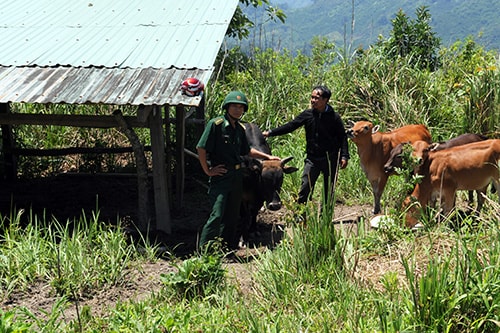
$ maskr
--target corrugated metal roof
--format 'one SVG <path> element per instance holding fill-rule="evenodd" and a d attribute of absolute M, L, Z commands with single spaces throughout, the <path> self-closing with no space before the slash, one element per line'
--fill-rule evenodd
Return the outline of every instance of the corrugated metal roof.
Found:
<path fill-rule="evenodd" d="M 207 70 L 195 69 L 186 70 L 142 68 L 136 69 L 122 68 L 59 67 L 0 67 L 0 102 L 19 102 L 48 104 L 53 103 L 82 104 L 86 103 L 124 105 L 161 105 L 165 104 L 195 106 L 199 104 L 201 97 L 189 97 L 181 94 L 179 90 L 180 84 L 186 77 L 197 77 L 204 82 L 208 81 L 212 72 Z"/>
<path fill-rule="evenodd" d="M 144 105 L 180 104 L 197 105 L 199 100 L 180 95 L 180 83 L 187 77 L 197 77 L 206 83 L 212 74 L 214 61 L 222 43 L 228 25 L 238 4 L 238 0 L 195 0 L 189 1 L 167 0 L 71 0 L 44 0 L 40 1 L 12 0 L 3 2 L 0 11 L 0 102 L 65 103 L 92 103 Z"/>

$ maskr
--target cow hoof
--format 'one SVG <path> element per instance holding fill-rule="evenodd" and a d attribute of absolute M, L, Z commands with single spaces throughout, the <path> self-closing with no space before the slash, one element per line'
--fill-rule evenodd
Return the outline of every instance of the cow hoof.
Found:
<path fill-rule="evenodd" d="M 424 228 L 424 225 L 422 223 L 418 223 L 410 229 L 413 231 L 417 231 Z"/>
<path fill-rule="evenodd" d="M 391 217 L 387 215 L 377 215 L 370 219 L 370 225 L 371 227 L 376 229 L 380 228 L 384 228 L 395 224 L 395 220 Z"/>

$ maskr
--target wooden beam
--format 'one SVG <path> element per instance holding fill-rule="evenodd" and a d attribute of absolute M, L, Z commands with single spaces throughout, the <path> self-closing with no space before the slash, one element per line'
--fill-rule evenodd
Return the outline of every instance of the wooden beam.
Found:
<path fill-rule="evenodd" d="M 108 116 L 100 115 L 102 116 L 90 115 L 66 115 L 44 114 L 6 113 L 0 113 L 0 124 L 5 125 L 45 125 L 66 126 L 79 127 L 102 128 L 111 128 L 116 127 L 116 120 L 114 116 Z M 137 117 L 133 116 L 122 116 L 128 125 L 129 126 L 134 128 L 147 127 L 146 123 L 139 121 Z"/>
<path fill-rule="evenodd" d="M 202 98 L 198 107 L 196 107 L 195 119 L 191 120 L 195 127 L 195 131 L 194 132 L 197 138 L 200 138 L 204 130 L 205 126 L 205 94 L 203 94 Z"/>
<path fill-rule="evenodd" d="M 184 153 L 187 155 L 199 160 L 199 158 L 198 154 L 195 153 L 191 151 L 186 148 L 184 148 Z"/>
<path fill-rule="evenodd" d="M 0 113 L 0 125 L 44 125 L 65 126 L 78 127 L 101 128 L 109 128 L 116 127 L 116 122 L 113 116 L 107 116 L 103 115 L 99 116 L 93 115 L 66 115 L 44 114 L 9 113 L 8 113 Z M 141 119 L 148 114 L 142 111 L 139 116 L 122 116 L 130 127 L 137 128 L 143 128 L 148 127 L 147 122 L 145 122 Z M 205 121 L 202 119 L 196 119 L 190 118 L 185 120 L 187 124 L 203 125 Z M 171 123 L 175 123 L 175 118 L 167 119 L 164 122 L 170 121 Z"/>
<path fill-rule="evenodd" d="M 153 108 L 151 107 L 147 107 L 143 105 L 142 105 L 138 107 L 137 114 L 137 120 L 142 123 L 146 123 L 151 113 Z"/>
<path fill-rule="evenodd" d="M 163 129 L 163 124 L 161 108 L 157 106 L 149 106 L 153 109 L 149 116 L 149 122 L 152 151 L 153 173 L 153 183 L 155 203 L 156 219 L 156 229 L 164 232 L 170 235 L 172 231 L 171 224 L 170 208 L 168 194 L 168 189 L 165 158 L 165 145 Z"/>
<path fill-rule="evenodd" d="M 79 154 L 116 154 L 134 152 L 133 147 L 70 147 L 66 148 L 43 149 L 27 148 L 18 148 L 12 149 L 12 153 L 16 156 L 61 156 Z M 144 151 L 151 151 L 151 146 L 143 146 Z"/>

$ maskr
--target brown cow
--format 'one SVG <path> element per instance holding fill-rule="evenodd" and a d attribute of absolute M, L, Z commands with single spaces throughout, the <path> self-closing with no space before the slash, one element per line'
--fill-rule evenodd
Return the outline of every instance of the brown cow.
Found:
<path fill-rule="evenodd" d="M 466 133 L 450 139 L 446 141 L 437 142 L 430 145 L 429 148 L 432 151 L 436 151 L 470 143 L 480 141 L 486 140 L 489 138 L 480 134 Z M 389 158 L 384 166 L 384 169 L 386 173 L 392 174 L 397 168 L 401 168 L 403 164 L 402 158 L 403 148 L 405 144 L 408 144 L 408 142 L 403 142 L 394 147 L 391 152 Z"/>
<path fill-rule="evenodd" d="M 450 139 L 446 141 L 444 141 L 433 143 L 429 146 L 429 151 L 437 151 L 474 142 L 476 142 L 485 140 L 489 139 L 485 136 L 480 134 L 466 133 Z M 403 150 L 403 146 L 409 143 L 403 143 L 397 145 L 391 152 L 390 156 L 384 167 L 385 172 L 391 174 L 395 172 L 397 168 L 402 168 L 403 164 L 402 155 Z M 473 201 L 473 191 L 468 191 L 468 200 L 471 205 Z M 480 194 L 478 192 L 478 197 Z"/>
<path fill-rule="evenodd" d="M 437 151 L 431 151 L 428 144 L 424 142 L 416 142 L 412 144 L 415 156 L 421 158 L 421 164 L 417 172 L 423 176 L 420 183 L 416 185 L 413 193 L 404 200 L 403 208 L 407 210 L 406 217 L 406 225 L 413 228 L 418 222 L 418 208 L 411 204 L 417 200 L 421 208 L 425 208 L 434 196 L 440 198 L 441 208 L 445 214 L 451 211 L 455 204 L 455 195 L 457 190 L 477 190 L 484 194 L 489 183 L 492 182 L 498 192 L 500 188 L 499 177 L 500 141 L 499 139 L 481 141 Z M 484 200 L 484 196 L 479 194 L 477 211 L 481 210 Z"/>
<path fill-rule="evenodd" d="M 380 200 L 389 176 L 384 170 L 384 166 L 389 157 L 391 150 L 400 143 L 405 142 L 413 142 L 418 140 L 422 140 L 431 143 L 431 135 L 427 128 L 423 125 L 407 125 L 389 132 L 379 132 L 379 126 L 374 126 L 371 122 L 365 121 L 359 121 L 355 123 L 350 122 L 350 127 L 346 132 L 349 138 L 356 144 L 360 160 L 361 166 L 367 177 L 372 187 L 374 198 L 374 206 L 373 213 L 377 214 L 381 212 Z"/>

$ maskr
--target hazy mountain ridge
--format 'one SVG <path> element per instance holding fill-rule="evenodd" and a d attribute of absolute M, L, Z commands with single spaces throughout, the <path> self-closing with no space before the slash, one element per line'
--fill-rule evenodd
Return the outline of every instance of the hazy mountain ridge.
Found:
<path fill-rule="evenodd" d="M 292 0 L 275 0 L 271 2 L 285 11 L 287 18 L 285 24 L 270 22 L 265 22 L 266 18 L 264 14 L 257 12 L 253 9 L 248 9 L 250 18 L 254 19 L 257 24 L 250 37 L 250 41 L 261 47 L 285 48 L 291 50 L 306 49 L 314 36 L 327 36 L 332 39 L 340 46 L 352 44 L 352 47 L 365 47 L 376 42 L 379 35 L 388 38 L 392 28 L 391 21 L 400 8 L 411 18 L 415 18 L 415 12 L 418 7 L 424 5 L 428 7 L 432 18 L 431 25 L 445 47 L 458 40 L 462 40 L 471 35 L 476 41 L 487 49 L 500 50 L 500 21 L 498 17 L 500 10 L 500 2 L 492 2 L 488 0 L 478 0 L 474 1 L 462 0 L 402 0 L 398 1 L 390 0 L 354 0 L 354 13 L 351 1 L 343 0 L 312 0 L 308 1 Z M 353 13 L 354 18 L 353 34 L 351 34 Z"/>

